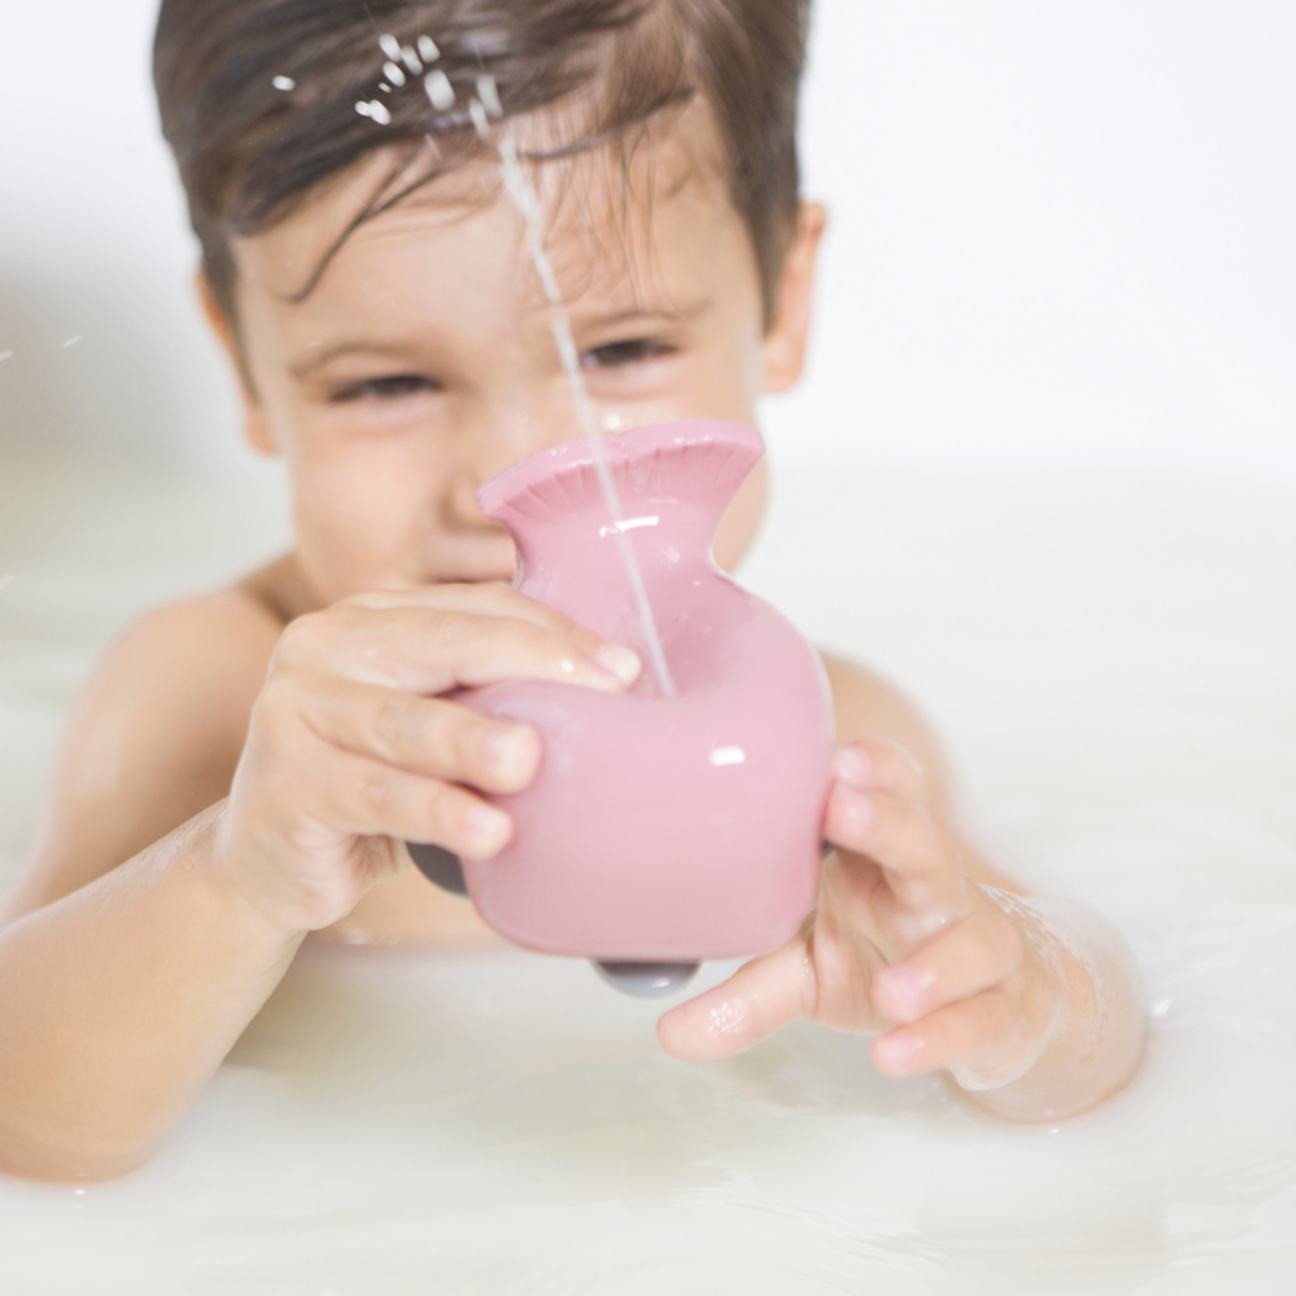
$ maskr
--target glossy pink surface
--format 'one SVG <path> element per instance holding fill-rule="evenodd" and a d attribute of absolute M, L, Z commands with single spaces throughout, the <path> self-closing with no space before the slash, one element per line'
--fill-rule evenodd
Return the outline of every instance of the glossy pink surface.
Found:
<path fill-rule="evenodd" d="M 485 512 L 508 527 L 520 551 L 516 587 L 641 655 L 646 669 L 623 696 L 558 683 L 513 681 L 458 692 L 456 699 L 483 712 L 530 723 L 541 735 L 545 751 L 537 778 L 520 794 L 491 798 L 515 818 L 513 841 L 489 862 L 462 861 L 467 891 L 485 923 L 529 949 L 605 960 L 700 960 L 760 954 L 790 939 L 815 900 L 834 725 L 831 696 L 820 657 L 778 612 L 737 585 L 711 562 L 712 536 L 730 500 L 764 450 L 758 431 L 742 423 L 699 420 L 638 428 L 602 439 L 629 539 L 639 563 L 677 695 L 666 698 L 656 684 L 629 582 L 587 441 L 577 440 L 527 458 L 483 486 L 478 497 Z"/>

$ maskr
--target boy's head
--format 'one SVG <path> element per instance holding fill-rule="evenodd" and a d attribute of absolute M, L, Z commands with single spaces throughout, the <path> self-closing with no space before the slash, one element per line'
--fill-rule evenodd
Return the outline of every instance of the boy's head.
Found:
<path fill-rule="evenodd" d="M 684 416 L 754 419 L 757 393 L 790 387 L 800 375 L 823 208 L 800 201 L 795 124 L 810 0 L 203 0 L 163 0 L 155 44 L 155 75 L 164 132 L 176 155 L 203 257 L 200 281 L 209 316 L 238 365 L 251 443 L 286 456 L 292 477 L 300 575 L 312 599 L 327 603 L 356 589 L 457 580 L 509 579 L 515 561 L 510 537 L 477 510 L 475 487 L 523 454 L 581 435 L 548 323 L 551 311 L 528 257 L 521 218 L 500 182 L 497 157 L 474 130 L 467 106 L 489 73 L 505 115 L 492 130 L 511 133 L 541 202 L 546 249 L 567 306 L 590 397 L 607 431 Z M 740 493 L 718 536 L 717 558 L 730 566 L 751 541 L 763 503 L 764 473 L 756 472 Z M 443 82 L 424 89 L 427 73 L 445 73 L 455 100 L 447 105 Z"/>

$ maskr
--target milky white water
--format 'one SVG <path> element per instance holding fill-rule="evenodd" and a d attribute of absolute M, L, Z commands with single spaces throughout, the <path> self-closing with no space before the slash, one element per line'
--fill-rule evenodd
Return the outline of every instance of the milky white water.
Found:
<path fill-rule="evenodd" d="M 0 1291 L 19 1293 L 473 1293 L 546 1294 L 1091 1293 L 1160 1296 L 1290 1292 L 1296 1264 L 1296 582 L 1296 485 L 1239 477 L 1104 469 L 945 471 L 878 463 L 859 469 L 782 466 L 775 447 L 771 514 L 741 578 L 820 643 L 851 651 L 911 691 L 950 744 L 984 840 L 1007 871 L 1044 892 L 1086 899 L 1122 925 L 1139 957 L 1153 1014 L 1149 1054 L 1134 1085 L 1100 1109 L 1054 1126 L 1015 1127 L 972 1112 L 931 1079 L 890 1080 L 870 1070 L 866 1039 L 799 1024 L 727 1062 L 690 1066 L 661 1053 L 652 1024 L 670 1002 L 633 1000 L 606 987 L 588 963 L 520 952 L 440 954 L 342 947 L 306 949 L 158 1158 L 130 1179 L 82 1192 L 0 1180 Z M 6 463 L 0 528 L 0 708 L 0 882 L 12 875 L 30 839 L 70 699 L 112 632 L 158 600 L 226 580 L 288 537 L 282 482 L 269 471 L 204 483 L 59 463 Z M 705 964 L 690 994 L 734 968 Z"/>

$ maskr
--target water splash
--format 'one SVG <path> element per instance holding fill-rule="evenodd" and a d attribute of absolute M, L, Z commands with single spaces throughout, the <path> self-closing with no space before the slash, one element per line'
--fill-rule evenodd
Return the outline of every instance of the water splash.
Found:
<path fill-rule="evenodd" d="M 378 100 L 370 100 L 366 101 L 356 101 L 355 110 L 359 115 L 369 118 L 380 125 L 388 125 L 392 121 L 390 112 L 385 105 Z"/>
<path fill-rule="evenodd" d="M 643 576 L 625 532 L 626 527 L 616 489 L 602 449 L 597 418 L 585 388 L 566 309 L 542 241 L 538 200 L 518 161 L 516 147 L 507 133 L 495 147 L 489 119 L 504 116 L 495 81 L 489 74 L 482 74 L 476 81 L 477 96 L 469 101 L 469 115 L 480 138 L 497 152 L 506 191 L 524 219 L 529 253 L 554 312 L 549 322 L 583 431 L 592 451 L 600 486 L 612 523 L 612 530 L 630 583 L 652 670 L 663 696 L 673 697 L 677 694 L 649 602 Z M 422 52 L 439 57 L 439 50 L 430 37 L 420 37 L 418 50 L 400 44 L 393 35 L 382 34 L 378 44 L 389 59 L 382 68 L 389 81 L 400 87 L 405 79 L 395 61 L 399 58 L 414 74 L 423 74 Z M 435 69 L 423 76 L 423 90 L 437 112 L 447 112 L 457 101 L 453 85 L 443 69 Z M 378 99 L 356 101 L 355 111 L 382 126 L 391 123 L 391 113 Z"/>

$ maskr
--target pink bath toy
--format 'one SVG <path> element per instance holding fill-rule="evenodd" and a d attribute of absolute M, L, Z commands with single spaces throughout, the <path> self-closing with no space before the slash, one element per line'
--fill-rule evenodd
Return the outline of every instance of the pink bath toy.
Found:
<path fill-rule="evenodd" d="M 592 959 L 615 984 L 644 994 L 676 987 L 704 960 L 759 955 L 791 939 L 814 902 L 821 858 L 821 824 L 829 788 L 834 719 L 827 677 L 818 654 L 776 610 L 738 585 L 711 561 L 712 538 L 726 507 L 764 450 L 757 430 L 737 421 L 691 420 L 631 429 L 601 441 L 622 509 L 622 532 L 634 549 L 676 694 L 668 698 L 656 679 L 617 535 L 611 525 L 590 444 L 582 438 L 530 456 L 483 485 L 477 497 L 485 513 L 508 527 L 519 551 L 515 587 L 611 640 L 635 647 L 646 666 L 636 685 L 619 695 L 548 681 L 506 681 L 449 695 L 481 712 L 530 724 L 542 736 L 543 754 L 538 775 L 522 793 L 489 797 L 514 818 L 515 832 L 507 848 L 486 862 L 460 861 L 434 845 L 409 844 L 415 863 L 433 882 L 466 893 L 487 925 L 522 947 Z"/>

